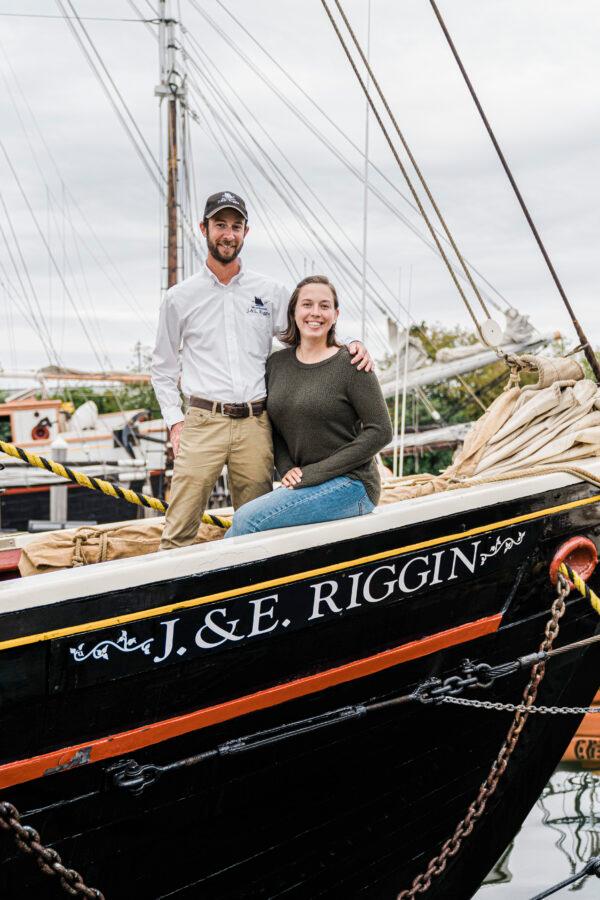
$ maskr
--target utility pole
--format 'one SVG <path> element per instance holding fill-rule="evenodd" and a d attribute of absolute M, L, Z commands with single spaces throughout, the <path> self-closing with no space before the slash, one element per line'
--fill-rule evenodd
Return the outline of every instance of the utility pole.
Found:
<path fill-rule="evenodd" d="M 166 99 L 168 104 L 167 117 L 167 198 L 166 221 L 167 230 L 166 251 L 167 288 L 177 284 L 179 272 L 179 259 L 178 255 L 179 239 L 178 164 L 178 136 L 177 129 L 179 108 L 186 95 L 184 80 L 177 67 L 179 47 L 175 35 L 176 20 L 170 14 L 170 0 L 159 0 L 159 71 L 160 83 L 154 90 L 161 104 Z"/>

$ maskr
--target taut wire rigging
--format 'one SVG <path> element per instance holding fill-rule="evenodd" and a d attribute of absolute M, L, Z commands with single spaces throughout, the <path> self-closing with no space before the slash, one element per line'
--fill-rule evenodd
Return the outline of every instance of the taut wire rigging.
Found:
<path fill-rule="evenodd" d="M 375 117 L 395 159 L 442 258 L 475 326 L 477 332 L 485 342 L 479 321 L 459 281 L 408 173 L 386 127 L 335 20 L 326 0 L 320 0 L 343 50 L 367 99 Z M 349 23 L 338 0 L 334 0 L 369 75 L 370 79 L 375 87 L 414 168 L 463 268 L 486 316 L 489 318 L 489 314 L 482 298 L 436 204 L 410 151 L 375 76 Z"/>
<path fill-rule="evenodd" d="M 573 324 L 589 364 L 598 383 L 600 383 L 600 364 L 576 316 L 548 254 L 544 244 L 532 218 L 506 159 L 502 151 L 454 44 L 439 10 L 434 0 L 429 1 L 444 34 L 474 102 L 523 212 Z"/>

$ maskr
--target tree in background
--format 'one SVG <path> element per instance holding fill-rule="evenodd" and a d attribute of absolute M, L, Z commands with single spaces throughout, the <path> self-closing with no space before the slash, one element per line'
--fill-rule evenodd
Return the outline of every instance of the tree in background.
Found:
<path fill-rule="evenodd" d="M 472 422 L 479 418 L 505 387 L 508 377 L 505 362 L 500 361 L 441 383 L 429 385 L 423 389 L 420 397 L 411 391 L 407 399 L 406 434 L 447 425 Z M 428 356 L 433 360 L 437 351 L 443 348 L 470 345 L 477 342 L 477 338 L 473 332 L 461 326 L 449 328 L 436 323 L 431 325 L 422 322 L 411 327 L 410 334 L 419 340 Z M 411 475 L 418 471 L 436 473 L 444 469 L 451 463 L 454 450 L 449 448 L 440 449 L 420 450 L 415 454 L 406 455 L 404 461 L 404 475 Z M 565 351 L 564 340 L 557 340 L 545 350 L 551 355 L 562 355 Z M 395 354 L 389 354 L 380 364 L 380 370 L 393 373 L 395 365 Z M 534 374 L 525 373 L 520 377 L 523 385 L 537 380 Z M 390 398 L 388 404 L 392 421 L 394 413 L 394 398 Z M 434 420 L 428 404 L 439 414 L 439 421 Z M 391 456 L 383 459 L 391 468 Z"/>
<path fill-rule="evenodd" d="M 150 411 L 151 417 L 160 417 L 160 411 L 151 383 L 139 383 L 137 384 L 124 384 L 113 387 L 93 387 L 75 386 L 64 388 L 61 392 L 56 394 L 57 398 L 67 402 L 72 402 L 75 408 L 87 401 L 92 400 L 97 406 L 100 414 L 136 409 L 146 409 Z M 134 349 L 134 354 L 127 370 L 135 373 L 149 371 L 151 359 L 151 350 L 147 347 L 142 347 L 138 344 Z"/>

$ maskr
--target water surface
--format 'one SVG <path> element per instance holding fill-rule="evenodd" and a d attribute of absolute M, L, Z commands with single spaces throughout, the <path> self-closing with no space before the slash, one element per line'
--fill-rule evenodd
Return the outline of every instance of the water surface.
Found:
<path fill-rule="evenodd" d="M 561 765 L 555 772 L 512 844 L 498 862 L 476 895 L 477 900 L 527 900 L 556 883 L 581 870 L 591 857 L 600 855 L 600 773 L 584 771 L 574 766 Z M 600 878 L 591 876 L 555 894 L 558 899 L 573 896 L 581 900 L 600 900 Z"/>

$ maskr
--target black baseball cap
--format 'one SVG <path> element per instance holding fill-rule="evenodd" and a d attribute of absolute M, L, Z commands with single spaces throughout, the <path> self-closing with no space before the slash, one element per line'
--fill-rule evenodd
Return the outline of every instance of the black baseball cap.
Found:
<path fill-rule="evenodd" d="M 223 191 L 209 196 L 206 201 L 204 213 L 204 218 L 208 219 L 220 211 L 226 208 L 231 208 L 239 211 L 246 221 L 248 220 L 248 214 L 244 200 L 233 192 Z"/>

